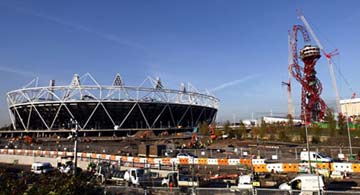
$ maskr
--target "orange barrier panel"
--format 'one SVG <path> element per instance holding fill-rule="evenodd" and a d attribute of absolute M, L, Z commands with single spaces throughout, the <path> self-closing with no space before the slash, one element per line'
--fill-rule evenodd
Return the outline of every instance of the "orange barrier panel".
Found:
<path fill-rule="evenodd" d="M 208 159 L 206 158 L 198 158 L 198 164 L 203 165 L 207 165 L 208 163 Z"/>
<path fill-rule="evenodd" d="M 45 156 L 50 156 L 50 151 L 45 150 L 47 151 L 45 151 Z"/>
<path fill-rule="evenodd" d="M 182 164 L 187 164 L 185 165 L 189 164 L 189 159 L 187 158 L 179 158 L 179 164 L 184 165 Z"/>
<path fill-rule="evenodd" d="M 331 163 L 330 166 L 330 170 L 332 171 L 336 170 L 334 168 L 334 163 Z"/>
<path fill-rule="evenodd" d="M 97 154 L 95 153 L 91 153 L 91 158 L 97 158 Z"/>
<path fill-rule="evenodd" d="M 229 159 L 218 159 L 218 165 L 229 165 L 228 160 Z"/>
<path fill-rule="evenodd" d="M 155 159 L 153 158 L 147 158 L 147 163 L 152 164 L 156 163 L 155 162 Z"/>
<path fill-rule="evenodd" d="M 171 165 L 170 160 L 170 158 L 162 158 L 162 164 L 167 165 Z"/>
<path fill-rule="evenodd" d="M 240 164 L 244 164 L 250 166 L 251 166 L 252 162 L 251 163 L 251 159 L 240 159 Z"/>
<path fill-rule="evenodd" d="M 81 154 L 82 159 L 83 158 L 86 158 L 87 156 L 87 152 L 86 154 L 85 152 Z"/>
<path fill-rule="evenodd" d="M 358 163 L 353 163 L 352 165 L 352 169 L 355 173 L 359 173 L 360 171 L 360 164 Z"/>
<path fill-rule="evenodd" d="M 106 159 L 106 154 L 101 154 L 101 159 Z"/>
<path fill-rule="evenodd" d="M 316 166 L 317 168 L 326 169 L 330 169 L 330 165 L 331 167 L 330 163 L 317 163 Z"/>
<path fill-rule="evenodd" d="M 282 166 L 283 172 L 287 172 L 285 173 L 292 172 L 299 172 L 299 168 L 298 163 L 283 163 Z"/>
<path fill-rule="evenodd" d="M 266 164 L 256 164 L 258 165 L 253 165 L 253 168 L 255 172 L 268 172 L 267 167 L 266 169 Z"/>
<path fill-rule="evenodd" d="M 121 161 L 123 162 L 127 162 L 128 160 L 129 159 L 125 156 L 121 156 Z"/>
<path fill-rule="evenodd" d="M 138 157 L 134 157 L 133 160 L 134 163 L 140 163 L 140 158 Z"/>
<path fill-rule="evenodd" d="M 115 161 L 116 160 L 116 156 L 115 155 L 111 155 L 110 158 L 110 160 Z"/>

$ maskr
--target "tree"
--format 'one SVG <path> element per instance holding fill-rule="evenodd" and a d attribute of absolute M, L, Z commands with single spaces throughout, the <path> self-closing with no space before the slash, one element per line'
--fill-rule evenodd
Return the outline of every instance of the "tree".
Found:
<path fill-rule="evenodd" d="M 260 129 L 259 136 L 261 139 L 265 136 L 267 127 L 267 125 L 263 119 L 262 118 L 261 123 Z"/>
<path fill-rule="evenodd" d="M 280 130 L 278 139 L 281 141 L 289 141 L 289 136 L 287 135 L 285 130 Z"/>
<path fill-rule="evenodd" d="M 246 129 L 245 125 L 242 120 L 241 120 L 239 124 L 239 126 L 238 133 L 239 137 L 245 137 L 246 135 Z"/>
<path fill-rule="evenodd" d="M 325 118 L 324 116 L 324 120 L 328 125 L 328 129 L 330 130 L 330 134 L 331 136 L 335 136 L 336 132 L 336 121 L 334 115 L 334 111 L 330 108 L 329 107 L 326 111 Z"/>
<path fill-rule="evenodd" d="M 26 172 L 21 171 L 14 168 L 8 168 L 6 169 L 0 169 L 0 195 L 21 194 L 27 195 L 44 194 L 52 195 L 73 194 L 83 194 L 87 195 L 94 194 L 104 194 L 103 190 L 98 187 L 99 185 L 93 178 L 92 173 L 86 172 L 82 172 L 75 177 L 71 175 L 62 174 L 57 171 L 50 173 L 46 174 L 36 175 Z"/>
<path fill-rule="evenodd" d="M 209 131 L 208 123 L 204 121 L 203 122 L 199 124 L 199 133 L 205 135 L 207 135 Z"/>
<path fill-rule="evenodd" d="M 224 134 L 228 134 L 228 136 L 231 132 L 230 121 L 227 120 L 224 124 L 223 126 L 223 130 Z"/>
<path fill-rule="evenodd" d="M 340 114 L 339 113 L 338 118 L 339 134 L 340 135 L 344 135 L 346 131 L 347 127 L 346 126 L 346 117 L 344 115 Z"/>
<path fill-rule="evenodd" d="M 301 128 L 299 132 L 300 140 L 302 143 L 306 143 L 307 138 L 306 135 L 305 129 Z"/>
<path fill-rule="evenodd" d="M 294 123 L 293 118 L 291 114 L 288 114 L 287 117 L 288 120 L 286 124 L 286 128 L 284 129 L 291 130 L 294 128 Z"/>
<path fill-rule="evenodd" d="M 311 129 L 313 133 L 312 139 L 312 143 L 315 144 L 321 143 L 322 129 L 317 125 L 311 128 Z"/>

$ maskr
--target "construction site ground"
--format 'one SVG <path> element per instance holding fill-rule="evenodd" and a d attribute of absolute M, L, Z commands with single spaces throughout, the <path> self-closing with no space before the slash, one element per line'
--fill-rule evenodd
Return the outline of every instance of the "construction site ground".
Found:
<path fill-rule="evenodd" d="M 257 139 L 221 139 L 211 140 L 209 136 L 198 136 L 197 139 L 201 147 L 195 148 L 189 148 L 188 146 L 192 139 L 192 133 L 182 133 L 167 135 L 160 135 L 156 136 L 150 133 L 145 136 L 141 133 L 130 136 L 122 137 L 79 137 L 78 152 L 90 152 L 112 154 L 128 156 L 138 156 L 138 148 L 140 144 L 162 144 L 174 149 L 173 153 L 164 150 L 162 153 L 168 152 L 168 157 L 176 157 L 177 152 L 189 152 L 201 158 L 265 158 L 269 162 L 300 162 L 298 154 L 302 150 L 306 148 L 306 144 L 301 143 L 266 141 Z M 27 143 L 24 139 L 18 138 L 4 138 L 0 139 L 0 148 L 33 149 L 46 150 L 73 151 L 73 141 L 69 140 L 64 137 L 45 137 L 41 138 L 33 139 L 32 143 Z M 189 169 L 195 174 L 207 178 L 217 175 L 236 174 L 245 173 L 249 171 L 240 166 L 207 166 L 189 165 Z M 337 144 L 336 146 L 324 143 L 311 145 L 312 150 L 317 150 L 325 153 L 331 156 L 335 159 L 340 151 L 346 153 L 348 149 L 343 145 L 346 145 L 346 139 L 340 140 L 335 141 L 330 139 L 329 141 Z M 272 180 L 281 183 L 287 181 L 292 178 L 297 174 L 279 174 L 275 173 L 266 176 L 266 180 Z M 360 176 L 353 174 L 350 180 L 344 180 L 349 184 L 341 183 L 341 185 L 353 185 L 360 186 Z M 357 154 L 359 143 L 354 140 L 353 151 Z"/>

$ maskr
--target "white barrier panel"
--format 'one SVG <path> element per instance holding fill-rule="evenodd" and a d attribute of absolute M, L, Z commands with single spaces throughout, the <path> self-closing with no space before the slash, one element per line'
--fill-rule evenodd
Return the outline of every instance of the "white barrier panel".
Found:
<path fill-rule="evenodd" d="M 333 163 L 333 167 L 334 171 L 340 171 L 351 172 L 355 172 L 352 169 L 352 163 Z"/>
<path fill-rule="evenodd" d="M 147 158 L 140 158 L 140 163 L 147 163 Z"/>
<path fill-rule="evenodd" d="M 229 161 L 229 165 L 239 165 L 240 163 L 240 159 L 229 159 L 228 163 Z"/>
<path fill-rule="evenodd" d="M 253 165 L 262 164 L 266 164 L 265 161 L 265 159 L 252 159 L 252 163 Z"/>
<path fill-rule="evenodd" d="M 170 161 L 171 164 L 179 164 L 179 159 L 177 158 L 171 158 Z"/>
<path fill-rule="evenodd" d="M 267 164 L 266 167 L 269 173 L 270 172 L 272 171 L 277 172 L 283 172 L 283 167 L 282 165 L 284 164 L 280 163 L 275 163 L 271 164 Z"/>
<path fill-rule="evenodd" d="M 208 165 L 218 165 L 218 159 L 210 158 L 208 160 Z"/>
<path fill-rule="evenodd" d="M 127 162 L 133 162 L 134 157 L 129 157 L 128 155 L 127 160 Z"/>

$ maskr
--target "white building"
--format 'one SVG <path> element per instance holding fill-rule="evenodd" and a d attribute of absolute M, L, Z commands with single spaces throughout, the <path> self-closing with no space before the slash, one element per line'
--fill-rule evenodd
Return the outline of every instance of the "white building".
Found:
<path fill-rule="evenodd" d="M 360 114 L 360 98 L 354 98 L 352 99 L 348 99 L 340 100 L 341 113 L 342 113 L 349 116 L 359 116 Z"/>

